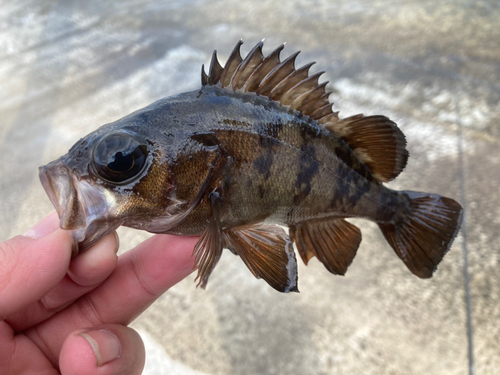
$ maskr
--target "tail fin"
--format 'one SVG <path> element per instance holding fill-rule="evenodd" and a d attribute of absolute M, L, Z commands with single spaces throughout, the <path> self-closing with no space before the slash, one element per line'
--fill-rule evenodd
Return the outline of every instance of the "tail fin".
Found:
<path fill-rule="evenodd" d="M 449 249 L 460 227 L 462 219 L 462 206 L 452 199 L 437 195 L 410 191 L 401 192 L 409 197 L 408 209 L 402 211 L 398 218 L 394 221 L 389 223 L 379 223 L 379 227 L 388 242 L 412 273 L 421 278 L 430 278 L 443 257 Z"/>

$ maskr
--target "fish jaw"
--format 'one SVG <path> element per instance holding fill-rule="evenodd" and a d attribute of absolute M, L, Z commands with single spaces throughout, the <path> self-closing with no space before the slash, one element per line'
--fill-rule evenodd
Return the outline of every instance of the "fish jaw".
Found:
<path fill-rule="evenodd" d="M 64 163 L 63 158 L 61 158 L 39 168 L 39 177 L 44 188 L 59 216 L 61 229 L 67 230 L 78 244 L 78 248 L 73 250 L 74 255 L 86 250 L 106 235 L 122 225 L 109 217 L 109 203 L 106 198 L 105 191 L 100 189 L 84 180 L 79 180 Z"/>

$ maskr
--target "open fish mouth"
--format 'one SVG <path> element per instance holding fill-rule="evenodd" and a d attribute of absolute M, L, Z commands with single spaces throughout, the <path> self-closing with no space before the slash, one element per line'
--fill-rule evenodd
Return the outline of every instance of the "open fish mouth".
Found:
<path fill-rule="evenodd" d="M 108 205 L 104 196 L 98 189 L 87 182 L 78 180 L 74 174 L 66 167 L 61 158 L 39 168 L 39 175 L 42 185 L 58 214 L 60 219 L 60 227 L 65 230 L 69 231 L 71 235 L 78 244 L 78 249 L 73 252 L 79 253 L 89 248 L 103 237 L 117 228 L 121 224 L 108 219 Z"/>

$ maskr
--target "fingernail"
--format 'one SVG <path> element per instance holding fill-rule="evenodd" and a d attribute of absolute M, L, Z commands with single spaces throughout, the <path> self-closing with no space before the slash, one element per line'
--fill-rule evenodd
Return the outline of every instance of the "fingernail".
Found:
<path fill-rule="evenodd" d="M 119 238 L 119 237 L 116 231 L 112 232 L 114 233 L 116 241 L 115 253 L 118 253 L 120 243 Z"/>
<path fill-rule="evenodd" d="M 79 335 L 86 339 L 88 341 L 92 348 L 96 357 L 97 363 L 97 367 L 100 367 L 120 357 L 121 353 L 121 344 L 117 336 L 110 332 L 106 330 L 95 330 L 80 333 Z"/>
<path fill-rule="evenodd" d="M 75 237 L 71 236 L 73 241 L 72 244 L 72 255 L 71 253 L 72 258 L 79 254 L 79 247 L 77 239 Z"/>
<path fill-rule="evenodd" d="M 45 217 L 32 228 L 26 232 L 23 236 L 35 239 L 43 237 L 53 232 L 59 228 L 59 223 L 57 213 L 53 211 Z"/>

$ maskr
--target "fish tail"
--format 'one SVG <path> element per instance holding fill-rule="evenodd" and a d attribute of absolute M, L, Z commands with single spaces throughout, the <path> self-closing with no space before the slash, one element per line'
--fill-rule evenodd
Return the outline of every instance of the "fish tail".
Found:
<path fill-rule="evenodd" d="M 401 194 L 406 194 L 409 199 L 407 206 L 401 209 L 393 221 L 378 224 L 384 236 L 399 257 L 404 262 L 411 272 L 421 278 L 430 278 L 443 257 L 449 249 L 460 227 L 462 219 L 462 206 L 454 200 L 440 195 L 408 191 L 402 191 Z"/>

